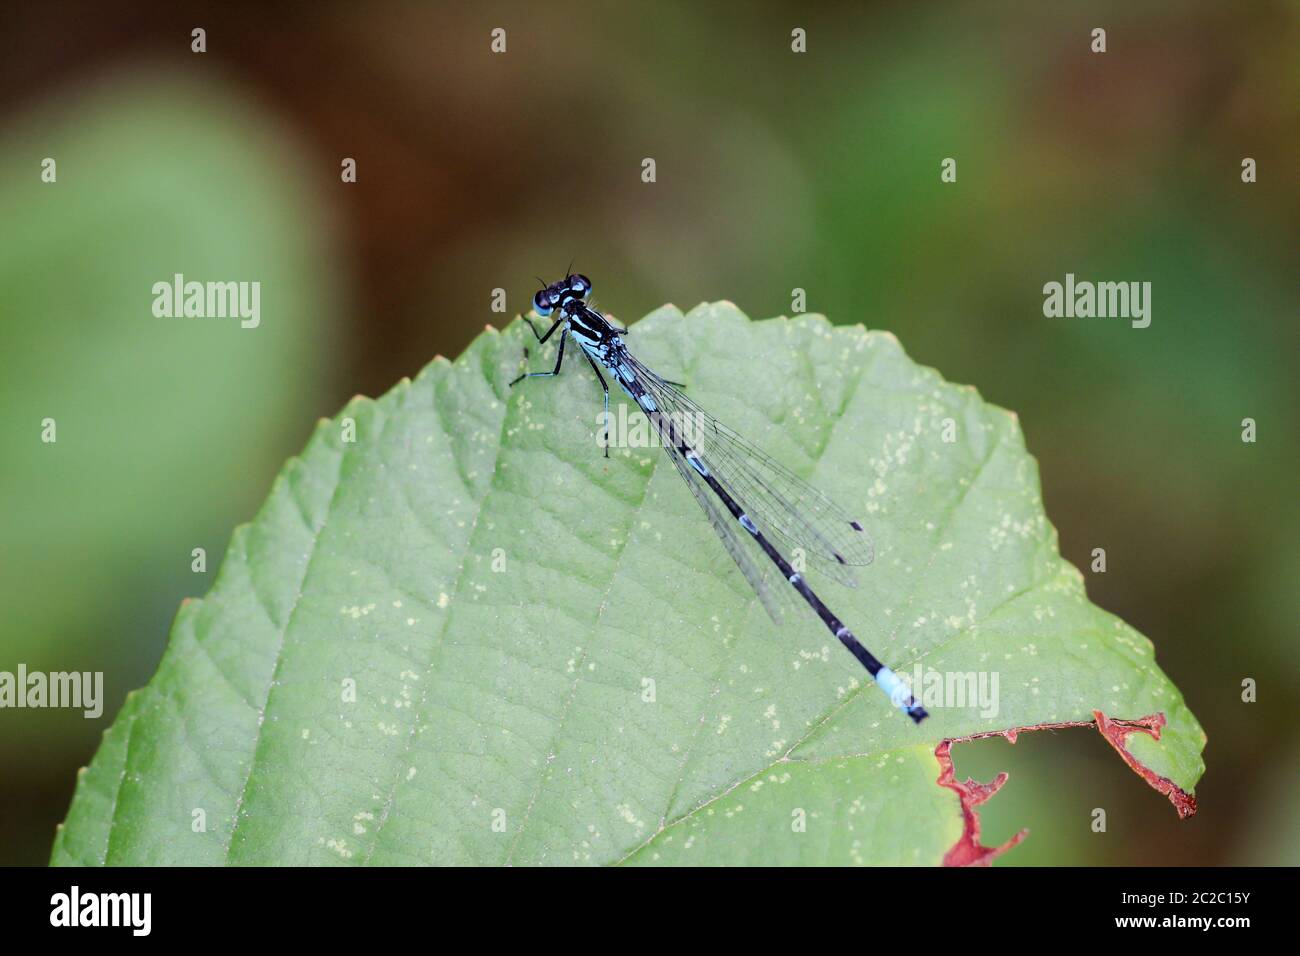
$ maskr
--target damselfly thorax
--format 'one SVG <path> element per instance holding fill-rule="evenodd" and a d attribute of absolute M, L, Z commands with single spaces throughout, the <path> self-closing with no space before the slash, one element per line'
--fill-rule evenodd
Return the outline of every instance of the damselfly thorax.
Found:
<path fill-rule="evenodd" d="M 579 301 L 571 300 L 562 311 L 566 321 L 566 331 L 585 349 L 596 349 L 599 354 L 606 354 L 613 345 L 620 344 L 618 334 L 608 322 L 599 313 L 584 307 Z"/>

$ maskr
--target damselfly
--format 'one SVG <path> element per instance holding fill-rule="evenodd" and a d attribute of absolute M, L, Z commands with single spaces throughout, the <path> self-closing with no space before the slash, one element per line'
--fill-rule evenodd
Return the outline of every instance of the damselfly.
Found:
<path fill-rule="evenodd" d="M 527 377 L 552 377 L 560 373 L 569 336 L 581 349 L 605 392 L 605 453 L 608 457 L 609 387 L 600 369 L 605 369 L 642 410 L 658 432 L 666 452 L 772 619 L 779 623 L 785 603 L 795 592 L 809 605 L 835 637 L 852 653 L 896 706 L 919 724 L 927 715 L 902 679 L 880 662 L 826 606 L 788 559 L 797 547 L 818 568 L 842 583 L 854 584 L 848 566 L 869 564 L 875 553 L 862 525 L 833 501 L 704 412 L 678 389 L 679 384 L 665 380 L 632 356 L 620 337 L 627 333 L 586 302 L 593 285 L 586 276 L 571 274 L 537 292 L 532 305 L 538 316 L 556 315 L 551 326 L 543 335 L 528 317 L 523 319 L 543 345 L 559 329 L 560 335 L 556 363 L 552 371 L 524 373 L 510 383 L 512 387 Z M 689 436 L 681 424 L 685 419 L 698 423 Z"/>

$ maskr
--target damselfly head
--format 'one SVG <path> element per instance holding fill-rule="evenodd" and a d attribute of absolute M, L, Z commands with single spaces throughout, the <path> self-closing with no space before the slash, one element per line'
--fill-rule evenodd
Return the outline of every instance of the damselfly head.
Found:
<path fill-rule="evenodd" d="M 565 278 L 538 291 L 534 296 L 533 307 L 539 316 L 547 316 L 556 308 L 575 300 L 584 300 L 592 291 L 592 281 L 584 275 L 569 273 Z"/>

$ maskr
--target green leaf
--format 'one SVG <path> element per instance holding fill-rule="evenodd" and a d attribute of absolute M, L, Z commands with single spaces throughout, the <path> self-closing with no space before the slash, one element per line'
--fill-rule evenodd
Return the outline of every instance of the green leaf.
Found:
<path fill-rule="evenodd" d="M 728 303 L 681 313 L 666 307 L 635 326 L 628 339 L 637 353 L 715 414 L 863 516 L 878 549 L 857 590 L 817 582 L 826 602 L 894 669 L 999 674 L 998 713 L 982 716 L 979 707 L 938 707 L 920 728 L 896 711 L 811 613 L 772 626 L 660 450 L 641 447 L 603 458 L 595 444 L 601 393 L 582 362 L 510 390 L 531 337 L 519 324 L 482 335 L 456 363 L 438 360 L 378 401 L 356 399 L 287 466 L 254 523 L 237 530 L 213 592 L 182 607 L 155 679 L 130 699 L 83 779 L 54 851 L 55 863 L 938 863 L 964 835 L 958 792 L 939 785 L 941 740 L 1047 723 L 1166 716 L 1160 741 L 1129 737 L 1151 771 L 1189 792 L 1200 775 L 1203 734 L 1141 635 L 1087 601 L 1079 572 L 1062 560 L 1015 417 L 908 360 L 891 334 L 831 326 L 819 316 L 751 323 Z M 353 419 L 356 442 L 341 438 Z"/>

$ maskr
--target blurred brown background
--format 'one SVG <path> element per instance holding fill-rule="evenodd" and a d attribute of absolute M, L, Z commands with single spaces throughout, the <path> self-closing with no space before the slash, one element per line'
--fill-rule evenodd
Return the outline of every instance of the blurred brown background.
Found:
<path fill-rule="evenodd" d="M 1083 568 L 1093 547 L 1107 548 L 1109 572 L 1087 577 L 1091 598 L 1144 631 L 1209 734 L 1198 816 L 1184 823 L 1095 736 L 1081 730 L 960 746 L 956 770 L 983 779 L 1006 767 L 1012 782 L 982 810 L 986 843 L 1030 825 L 1032 836 L 1000 863 L 1296 863 L 1300 858 L 1295 630 L 1300 552 L 1295 487 L 1300 20 L 1294 3 L 830 4 L 811 11 L 794 4 L 134 3 L 123 9 L 57 2 L 6 9 L 0 76 L 0 349 L 2 355 L 0 669 L 104 670 L 108 700 L 99 722 L 61 711 L 0 711 L 0 863 L 43 863 L 76 778 L 127 691 L 149 679 L 179 600 L 207 591 L 232 527 L 252 515 L 282 462 L 355 392 L 377 395 L 439 353 L 454 356 L 490 321 L 491 290 L 505 287 L 511 316 L 570 261 L 596 281 L 599 302 L 626 321 L 662 304 L 731 299 L 755 318 L 788 313 L 793 287 L 833 321 L 893 330 L 912 356 L 1019 413 L 1066 556 Z M 263 281 L 263 328 L 152 319 L 149 287 L 173 273 Z M 1043 318 L 1042 285 L 1065 277 L 1152 282 L 1153 323 L 1142 331 L 1121 320 Z M 43 416 L 58 418 L 58 446 L 36 441 Z M 41 158 L 58 159 L 58 185 L 40 183 Z M 1089 831 L 1091 807 L 1108 808 L 1108 833 Z M 958 159 L 958 183 L 939 183 L 942 158 Z M 1240 702 L 1244 677 L 1259 680 L 1259 703 Z M 342 158 L 357 159 L 358 183 L 340 182 Z M 1107 53 L 1090 52 L 1092 28 L 1107 29 Z M 1241 160 L 1258 161 L 1258 183 L 1241 183 Z M 1258 443 L 1239 440 L 1244 417 L 1258 421 Z M 191 572 L 192 548 L 207 548 L 207 573 Z M 793 28 L 807 30 L 807 54 L 790 52 Z M 641 183 L 642 158 L 656 159 L 657 183 Z M 193 28 L 206 29 L 207 53 L 191 53 Z M 506 53 L 489 50 L 494 27 L 506 29 Z"/>

